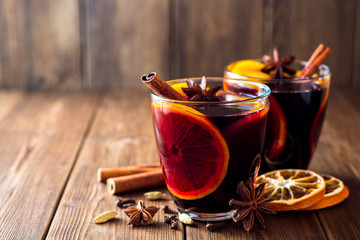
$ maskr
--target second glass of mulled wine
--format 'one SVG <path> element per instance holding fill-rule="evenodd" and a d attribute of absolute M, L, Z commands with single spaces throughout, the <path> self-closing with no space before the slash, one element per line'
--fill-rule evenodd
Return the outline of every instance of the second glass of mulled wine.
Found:
<path fill-rule="evenodd" d="M 243 80 L 248 80 L 263 83 L 270 87 L 271 91 L 270 101 L 271 105 L 268 118 L 266 136 L 261 173 L 267 172 L 272 170 L 281 169 L 294 168 L 307 169 L 309 165 L 316 148 L 324 121 L 329 92 L 331 74 L 329 68 L 325 65 L 321 65 L 318 71 L 311 76 L 313 77 L 300 78 L 301 71 L 306 63 L 302 61 L 295 61 L 292 65 L 295 71 L 294 76 L 290 76 L 285 73 L 283 78 L 275 79 L 262 71 L 264 65 L 261 60 L 241 60 L 232 63 L 226 66 L 224 76 Z"/>

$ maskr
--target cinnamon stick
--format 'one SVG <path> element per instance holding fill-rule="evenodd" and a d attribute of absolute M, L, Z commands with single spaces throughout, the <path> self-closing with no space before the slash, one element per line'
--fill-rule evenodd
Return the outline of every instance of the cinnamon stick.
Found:
<path fill-rule="evenodd" d="M 144 165 L 130 166 L 114 168 L 99 168 L 97 174 L 97 180 L 100 182 L 104 182 L 109 178 L 123 176 L 139 173 L 152 171 L 157 170 L 161 170 L 161 166 L 158 164 L 147 164 L 149 165 Z"/>
<path fill-rule="evenodd" d="M 145 188 L 161 186 L 165 185 L 165 183 L 162 172 L 161 170 L 155 170 L 155 171 L 139 173 L 126 176 L 124 176 L 112 178 L 107 179 L 107 189 L 110 194 L 114 194 L 137 190 Z"/>
<path fill-rule="evenodd" d="M 164 97 L 175 100 L 180 100 L 184 101 L 188 100 L 184 97 L 174 89 L 168 84 L 155 72 L 151 72 L 147 74 L 144 74 L 141 78 L 142 82 L 155 92 L 157 94 Z"/>
<path fill-rule="evenodd" d="M 332 50 L 328 47 L 325 47 L 324 44 L 319 44 L 319 45 L 314 52 L 307 63 L 302 71 L 300 78 L 305 78 L 310 77 L 317 71 L 319 67 L 326 59 L 329 55 L 331 51 Z"/>

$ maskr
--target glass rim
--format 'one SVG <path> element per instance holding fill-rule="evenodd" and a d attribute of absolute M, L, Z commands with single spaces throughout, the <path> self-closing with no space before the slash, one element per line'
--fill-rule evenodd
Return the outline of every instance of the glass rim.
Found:
<path fill-rule="evenodd" d="M 274 83 L 278 82 L 287 83 L 300 83 L 316 81 L 324 79 L 331 75 L 330 67 L 322 63 L 319 67 L 319 68 L 318 72 L 323 73 L 318 76 L 314 77 L 300 78 L 285 79 L 280 79 L 256 77 L 242 75 L 237 73 L 231 72 L 228 68 L 230 65 L 240 61 L 248 60 L 252 60 L 260 62 L 262 62 L 261 59 L 241 59 L 232 62 L 226 65 L 224 69 L 225 73 L 229 73 L 235 76 L 240 76 L 239 80 L 244 80 L 248 79 L 248 81 L 252 79 L 267 83 Z M 307 62 L 308 61 L 300 60 L 297 59 L 293 62 L 300 64 L 304 66 Z M 238 79 L 235 77 L 230 77 L 233 79 Z"/>
<path fill-rule="evenodd" d="M 245 99 L 226 101 L 195 101 L 185 100 L 187 101 L 171 99 L 159 95 L 151 91 L 151 96 L 155 98 L 166 102 L 183 104 L 190 105 L 225 105 L 241 103 L 247 102 L 251 102 L 265 98 L 270 96 L 270 92 L 271 92 L 270 88 L 266 85 L 262 83 L 245 80 L 226 77 L 206 77 L 206 79 L 211 81 L 220 80 L 231 80 L 237 83 L 242 83 L 248 85 L 254 85 L 258 87 L 258 90 L 263 90 L 264 92 L 258 96 L 248 97 L 243 98 Z M 202 77 L 191 77 L 189 78 L 184 78 L 174 79 L 166 81 L 168 83 L 179 83 L 186 82 L 187 79 L 194 80 L 201 80 Z"/>

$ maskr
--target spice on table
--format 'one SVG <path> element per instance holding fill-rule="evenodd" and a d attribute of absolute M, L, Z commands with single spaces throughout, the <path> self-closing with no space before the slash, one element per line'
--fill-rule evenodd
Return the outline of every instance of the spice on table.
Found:
<path fill-rule="evenodd" d="M 172 221 L 170 225 L 170 228 L 175 230 L 176 229 L 178 228 L 178 221 L 176 220 L 174 221 Z"/>
<path fill-rule="evenodd" d="M 136 225 L 140 225 L 140 224 L 144 225 L 148 225 L 153 223 L 153 216 L 158 212 L 159 208 L 152 206 L 146 207 L 141 199 L 136 206 L 133 206 L 129 207 L 125 210 L 125 214 L 129 217 L 129 221 L 128 224 Z"/>
<path fill-rule="evenodd" d="M 170 225 L 171 230 L 172 229 L 176 229 L 178 228 L 178 224 L 177 215 L 173 215 L 169 217 L 168 216 L 164 216 L 164 223 Z"/>
<path fill-rule="evenodd" d="M 261 183 L 255 190 L 253 178 L 249 178 L 245 185 L 243 181 L 241 181 L 237 188 L 237 193 L 242 201 L 231 199 L 228 205 L 238 208 L 233 216 L 233 221 L 236 222 L 242 221 L 244 229 L 249 232 L 252 228 L 254 223 L 255 216 L 263 228 L 265 228 L 265 224 L 263 219 L 260 213 L 276 214 L 277 213 L 265 207 L 269 203 L 273 200 L 263 196 L 264 191 L 265 183 Z"/>
<path fill-rule="evenodd" d="M 144 197 L 148 200 L 158 200 L 163 198 L 164 196 L 165 198 L 165 194 L 159 191 L 153 191 L 151 192 L 146 192 L 144 195 Z"/>
<path fill-rule="evenodd" d="M 110 194 L 115 194 L 125 192 L 142 189 L 145 188 L 161 186 L 165 185 L 165 183 L 161 169 L 152 171 L 134 174 L 126 176 L 116 177 L 107 179 L 107 189 Z"/>
<path fill-rule="evenodd" d="M 184 213 L 178 213 L 178 215 L 179 221 L 187 225 L 191 225 L 193 224 L 193 220 L 192 219 L 188 214 Z"/>
<path fill-rule="evenodd" d="M 164 223 L 169 224 L 172 222 L 170 221 L 177 219 L 177 215 L 174 215 L 170 216 L 164 216 Z"/>
<path fill-rule="evenodd" d="M 161 209 L 164 213 L 173 214 L 177 214 L 179 213 L 169 208 L 168 205 L 163 205 L 162 204 Z"/>
<path fill-rule="evenodd" d="M 225 227 L 226 226 L 226 222 L 219 222 L 217 223 L 207 223 L 206 225 L 206 229 L 211 232 L 212 232 Z"/>
<path fill-rule="evenodd" d="M 103 223 L 109 221 L 111 219 L 115 218 L 115 217 L 117 214 L 117 212 L 113 211 L 109 211 L 102 213 L 92 220 L 96 223 Z"/>
<path fill-rule="evenodd" d="M 131 199 L 125 200 L 118 198 L 120 199 L 116 200 L 116 202 L 115 202 L 118 207 L 121 208 L 126 208 L 132 206 L 134 206 L 136 204 L 135 200 Z"/>
<path fill-rule="evenodd" d="M 100 182 L 104 182 L 109 178 L 124 176 L 135 174 L 137 173 L 148 172 L 156 170 L 161 170 L 161 166 L 158 164 L 148 164 L 144 165 L 140 165 L 128 166 L 112 168 L 99 168 L 97 174 L 97 180 Z"/>

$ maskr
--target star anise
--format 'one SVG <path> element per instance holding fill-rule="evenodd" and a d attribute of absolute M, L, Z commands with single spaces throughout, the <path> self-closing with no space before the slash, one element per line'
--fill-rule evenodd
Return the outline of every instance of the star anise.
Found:
<path fill-rule="evenodd" d="M 196 83 L 195 81 L 191 79 L 187 79 L 186 81 L 188 86 L 187 88 L 182 88 L 183 92 L 186 94 L 187 98 L 191 101 L 220 101 L 221 99 L 220 97 L 215 94 L 220 90 L 221 86 L 222 85 L 217 85 L 210 88 L 207 87 L 207 81 L 205 77 L 206 76 L 203 76 L 200 84 Z"/>
<path fill-rule="evenodd" d="M 153 223 L 153 216 L 158 212 L 159 208 L 153 206 L 145 207 L 143 201 L 139 200 L 139 201 L 136 207 L 134 206 L 128 207 L 125 211 L 125 213 L 129 218 L 130 216 L 128 224 L 138 225 L 142 224 L 144 225 L 148 225 Z"/>
<path fill-rule="evenodd" d="M 295 56 L 290 55 L 284 57 L 280 59 L 279 54 L 276 48 L 274 48 L 273 53 L 273 57 L 266 55 L 263 56 L 262 59 L 265 65 L 261 70 L 263 72 L 270 74 L 273 79 L 280 79 L 287 78 L 284 76 L 284 72 L 287 73 L 292 76 L 297 72 L 289 66 L 295 59 Z"/>
<path fill-rule="evenodd" d="M 263 219 L 260 213 L 276 214 L 277 213 L 265 207 L 266 204 L 270 203 L 273 199 L 266 198 L 262 195 L 264 191 L 265 183 L 261 184 L 255 189 L 252 177 L 245 184 L 242 180 L 237 188 L 237 193 L 241 200 L 242 201 L 231 199 L 228 205 L 238 208 L 236 212 L 234 213 L 233 218 L 234 222 L 242 221 L 244 229 L 249 232 L 252 228 L 254 223 L 255 216 L 261 225 L 265 229 L 265 224 Z"/>

